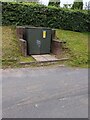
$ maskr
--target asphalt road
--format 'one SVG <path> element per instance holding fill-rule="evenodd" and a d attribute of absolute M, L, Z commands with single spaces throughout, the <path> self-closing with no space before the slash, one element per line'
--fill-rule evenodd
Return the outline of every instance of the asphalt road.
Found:
<path fill-rule="evenodd" d="M 71 68 L 63 67 L 55 67 L 49 68 L 51 67 L 46 68 L 40 67 L 42 68 L 29 68 L 13 69 L 3 70 L 2 88 L 2 106 L 3 118 L 88 118 L 88 70 L 86 69 Z"/>

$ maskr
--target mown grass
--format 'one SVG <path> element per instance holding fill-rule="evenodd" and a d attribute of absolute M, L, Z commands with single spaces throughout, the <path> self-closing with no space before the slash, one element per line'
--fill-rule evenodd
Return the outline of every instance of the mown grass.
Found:
<path fill-rule="evenodd" d="M 69 53 L 69 57 L 70 59 L 68 64 L 73 66 L 86 67 L 88 66 L 88 39 L 89 33 L 83 33 L 70 31 L 64 30 L 57 30 L 57 34 L 56 32 L 58 38 L 62 40 L 66 41 L 66 44 L 69 50 L 68 53 Z"/>
<path fill-rule="evenodd" d="M 5 26 L 6 27 L 2 27 L 2 56 L 3 60 L 17 60 L 19 58 L 20 54 L 19 47 L 19 43 L 16 37 L 16 33 L 15 35 L 16 32 L 14 28 L 15 27 L 11 27 Z"/>
<path fill-rule="evenodd" d="M 20 58 L 20 62 L 32 62 L 36 60 L 30 56 L 26 57 L 21 56 Z"/>
<path fill-rule="evenodd" d="M 4 68 L 11 67 L 9 68 L 14 67 L 20 67 L 19 62 L 28 62 L 26 61 L 30 62 L 28 61 L 33 61 L 35 60 L 31 57 L 23 57 L 20 52 L 19 40 L 18 39 L 16 34 L 16 30 L 15 27 L 11 26 L 3 26 L 2 29 L 2 68 Z"/>
<path fill-rule="evenodd" d="M 6 67 L 17 66 L 17 62 L 19 59 L 20 53 L 19 49 L 19 45 L 18 41 L 16 37 L 16 33 L 15 35 L 16 32 L 14 27 L 12 26 L 13 27 L 9 26 L 11 27 L 7 26 L 3 26 L 2 29 L 2 67 Z"/>

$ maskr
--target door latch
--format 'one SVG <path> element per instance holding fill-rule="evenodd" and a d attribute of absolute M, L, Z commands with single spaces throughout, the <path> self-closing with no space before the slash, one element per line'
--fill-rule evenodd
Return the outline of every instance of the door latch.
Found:
<path fill-rule="evenodd" d="M 40 48 L 41 44 L 41 42 L 42 41 L 38 40 L 36 41 L 39 48 Z"/>

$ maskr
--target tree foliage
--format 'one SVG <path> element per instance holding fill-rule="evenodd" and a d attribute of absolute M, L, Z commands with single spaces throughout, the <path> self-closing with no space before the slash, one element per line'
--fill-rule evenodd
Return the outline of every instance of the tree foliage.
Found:
<path fill-rule="evenodd" d="M 32 2 L 30 3 L 34 2 L 32 3 L 38 3 L 40 1 L 38 0 L 0 0 L 0 1 L 5 2 Z"/>
<path fill-rule="evenodd" d="M 72 9 L 81 9 L 82 11 L 83 7 L 83 0 L 75 0 L 72 6 Z"/>
<path fill-rule="evenodd" d="M 63 8 L 71 8 L 72 4 L 63 4 Z"/>
<path fill-rule="evenodd" d="M 49 0 L 49 4 L 47 5 L 53 6 L 60 7 L 60 0 Z"/>

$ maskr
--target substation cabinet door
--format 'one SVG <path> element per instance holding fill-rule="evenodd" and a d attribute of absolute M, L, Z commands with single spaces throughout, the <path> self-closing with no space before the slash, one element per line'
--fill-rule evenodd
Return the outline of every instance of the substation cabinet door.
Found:
<path fill-rule="evenodd" d="M 41 42 L 40 53 L 42 54 L 46 54 L 50 53 L 51 43 L 51 29 L 43 29 L 42 32 L 42 37 Z"/>
<path fill-rule="evenodd" d="M 40 54 L 41 38 L 41 29 L 33 28 L 28 28 L 27 30 L 26 28 L 27 35 L 28 49 L 28 51 L 29 55 L 38 54 Z"/>

